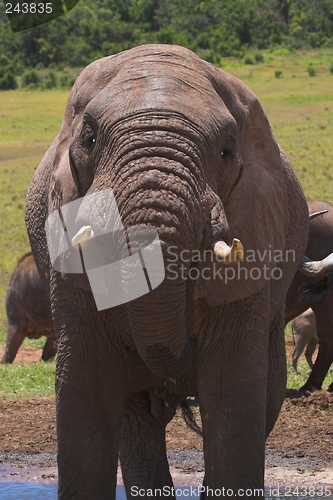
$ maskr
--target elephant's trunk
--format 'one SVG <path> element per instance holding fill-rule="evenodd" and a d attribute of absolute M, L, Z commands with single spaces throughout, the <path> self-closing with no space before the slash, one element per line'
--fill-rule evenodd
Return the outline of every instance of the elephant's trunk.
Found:
<path fill-rule="evenodd" d="M 128 316 L 135 344 L 142 359 L 153 372 L 159 376 L 174 377 L 182 374 L 190 367 L 192 359 L 191 347 L 187 335 L 185 325 L 185 283 L 170 284 L 166 281 L 149 294 L 127 304 Z"/>
<path fill-rule="evenodd" d="M 318 279 L 318 280 L 324 277 L 333 272 L 333 252 L 321 261 L 313 261 L 305 256 L 303 256 L 302 260 L 299 266 L 299 270 L 304 274 L 311 277 Z"/>
<path fill-rule="evenodd" d="M 143 361 L 155 374 L 165 377 L 176 377 L 187 371 L 192 363 L 192 352 L 185 325 L 186 281 L 186 273 L 190 264 L 181 261 L 181 251 L 185 249 L 190 251 L 199 246 L 201 241 L 205 222 L 200 206 L 202 194 L 195 174 L 199 166 L 188 160 L 186 166 L 174 158 L 155 157 L 142 159 L 130 163 L 132 171 L 137 174 L 121 193 L 118 200 L 121 217 L 125 227 L 147 225 L 157 230 L 161 244 L 164 259 L 165 279 L 159 286 L 146 295 L 126 304 L 126 308 L 135 345 Z M 171 259 L 169 251 L 172 247 L 173 254 L 178 254 L 177 262 Z"/>

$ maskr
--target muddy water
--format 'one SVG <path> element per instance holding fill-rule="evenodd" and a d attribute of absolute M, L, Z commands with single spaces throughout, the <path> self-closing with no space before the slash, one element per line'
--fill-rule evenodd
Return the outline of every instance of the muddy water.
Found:
<path fill-rule="evenodd" d="M 57 485 L 43 484 L 19 483 L 5 483 L 1 482 L 0 485 L 0 498 L 3 500 L 56 500 L 57 496 Z"/>
<path fill-rule="evenodd" d="M 57 500 L 57 484 L 42 484 L 20 483 L 0 483 L 0 496 L 1 500 Z M 126 500 L 125 490 L 123 486 L 119 486 L 117 489 L 117 500 Z"/>
<path fill-rule="evenodd" d="M 0 496 L 1 500 L 57 500 L 57 484 L 42 484 L 20 483 L 0 483 Z M 117 489 L 117 500 L 126 500 L 125 491 L 123 486 L 119 486 Z"/>
<path fill-rule="evenodd" d="M 333 468 L 324 468 L 323 464 L 307 457 L 285 457 L 276 453 L 266 453 L 266 485 L 280 485 L 278 486 L 266 486 L 266 499 L 305 500 L 333 500 Z M 57 500 L 57 471 L 55 454 L 40 453 L 31 455 L 11 454 L 0 454 L 0 500 Z M 194 450 L 169 450 L 168 458 L 178 500 L 199 499 L 198 486 L 202 484 L 204 472 L 203 456 L 202 451 Z M 117 481 L 117 500 L 126 500 L 120 468 L 119 467 Z M 230 494 L 220 494 L 219 498 L 230 498 Z M 307 494 L 301 494 L 305 489 Z M 138 494 L 138 500 L 143 497 Z"/>

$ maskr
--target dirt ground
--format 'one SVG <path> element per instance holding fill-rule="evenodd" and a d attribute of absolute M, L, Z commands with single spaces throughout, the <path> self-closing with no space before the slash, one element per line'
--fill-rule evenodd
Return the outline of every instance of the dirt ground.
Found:
<path fill-rule="evenodd" d="M 297 391 L 288 390 L 279 418 L 267 442 L 265 483 L 271 485 L 303 486 L 307 485 L 324 486 L 329 485 L 333 492 L 333 394 L 321 391 L 301 396 Z M 0 400 L 0 481 L 9 480 L 26 480 L 33 476 L 36 480 L 51 482 L 57 478 L 55 459 L 56 445 L 55 414 L 54 397 L 38 400 L 7 402 Z M 179 479 L 178 484 L 200 484 L 203 476 L 202 439 L 187 428 L 179 413 L 167 427 L 167 439 L 168 455 L 174 480 Z M 22 348 L 14 362 L 31 362 L 40 359 L 41 353 L 31 349 Z M 199 409 L 193 408 L 199 420 Z M 288 355 L 291 348 L 287 346 Z"/>

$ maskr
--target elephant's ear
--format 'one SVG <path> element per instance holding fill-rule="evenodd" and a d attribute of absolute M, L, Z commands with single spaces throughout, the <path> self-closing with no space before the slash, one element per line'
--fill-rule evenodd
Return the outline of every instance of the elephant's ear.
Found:
<path fill-rule="evenodd" d="M 244 246 L 244 258 L 239 264 L 232 266 L 224 266 L 215 261 L 210 265 L 205 262 L 200 264 L 201 274 L 196 286 L 196 297 L 204 296 L 207 302 L 212 306 L 225 302 L 229 302 L 244 298 L 258 291 L 273 280 L 281 280 L 281 270 L 287 260 L 295 257 L 287 252 L 286 241 L 290 220 L 287 195 L 287 185 L 289 181 L 292 186 L 293 181 L 289 179 L 287 161 L 274 138 L 266 116 L 255 95 L 239 80 L 221 71 L 218 81 L 215 74 L 215 87 L 225 105 L 236 120 L 238 132 L 237 139 L 239 160 L 243 165 L 242 175 L 224 207 L 232 238 L 239 238 Z M 210 267 L 210 271 L 203 271 L 206 266 Z"/>
<path fill-rule="evenodd" d="M 30 185 L 27 197 L 26 210 L 26 222 L 30 243 L 39 272 L 43 281 L 48 281 L 50 261 L 45 230 L 45 223 L 48 215 L 70 201 L 79 197 L 77 189 L 71 174 L 68 156 L 68 152 L 59 146 L 59 136 L 57 136 L 36 170 Z"/>
<path fill-rule="evenodd" d="M 45 224 L 48 215 L 73 199 L 80 197 L 71 172 L 69 158 L 69 147 L 72 139 L 71 134 L 71 111 L 74 89 L 73 89 L 69 98 L 61 130 L 44 156 L 36 170 L 30 185 L 27 196 L 26 207 L 26 222 L 30 243 L 39 272 L 43 282 L 48 281 L 49 277 L 50 261 L 46 237 Z"/>
<path fill-rule="evenodd" d="M 119 55 L 114 55 L 96 61 L 87 66 L 79 76 L 76 81 L 69 96 L 60 132 L 47 152 L 36 170 L 27 195 L 26 220 L 31 247 L 42 279 L 48 279 L 50 262 L 45 231 L 45 223 L 49 214 L 70 202 L 80 197 L 79 189 L 75 183 L 70 166 L 69 149 L 72 142 L 81 129 L 83 114 L 87 105 L 107 84 L 117 71 L 118 67 L 115 63 Z"/>

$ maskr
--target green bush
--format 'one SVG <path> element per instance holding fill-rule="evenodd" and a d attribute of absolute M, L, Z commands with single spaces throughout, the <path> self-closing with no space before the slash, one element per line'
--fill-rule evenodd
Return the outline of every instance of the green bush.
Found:
<path fill-rule="evenodd" d="M 248 65 L 253 65 L 254 63 L 254 62 L 251 56 L 246 56 L 244 59 L 244 63 Z"/>
<path fill-rule="evenodd" d="M 2 68 L 9 65 L 10 63 L 10 62 L 7 56 L 3 55 L 0 55 L 0 68 Z"/>
<path fill-rule="evenodd" d="M 62 74 L 60 77 L 59 82 L 59 86 L 62 88 L 71 88 L 73 85 L 75 81 L 75 78 L 68 74 Z"/>
<path fill-rule="evenodd" d="M 33 88 L 33 87 L 37 88 L 41 82 L 40 78 L 36 70 L 31 69 L 24 72 L 22 76 L 22 86 L 24 87 L 28 87 Z"/>
<path fill-rule="evenodd" d="M 12 73 L 8 70 L 4 71 L 0 70 L 0 90 L 7 90 L 16 89 L 18 85 L 17 86 L 17 82 L 16 78 L 13 73 Z"/>
<path fill-rule="evenodd" d="M 15 69 L 13 65 L 10 61 L 8 57 L 4 55 L 0 55 L 0 90 L 9 90 L 17 88 L 17 81 L 15 75 Z"/>
<path fill-rule="evenodd" d="M 330 65 L 330 66 L 329 70 L 332 75 L 333 73 L 333 60 Z"/>
<path fill-rule="evenodd" d="M 57 87 L 57 75 L 53 71 L 49 71 L 46 75 L 44 80 L 43 83 L 43 87 L 46 89 L 51 89 L 55 87 Z"/>
<path fill-rule="evenodd" d="M 307 71 L 310 77 L 312 77 L 316 76 L 317 73 L 315 68 L 310 64 L 307 68 Z"/>
<path fill-rule="evenodd" d="M 255 58 L 256 63 L 260 63 L 264 62 L 264 56 L 259 52 L 254 55 L 254 60 Z"/>
<path fill-rule="evenodd" d="M 201 57 L 212 64 L 214 64 L 218 66 L 222 66 L 222 58 L 220 54 L 216 53 L 212 50 L 202 50 L 201 48 Z"/>
<path fill-rule="evenodd" d="M 288 48 L 284 47 L 279 47 L 269 51 L 274 55 L 278 56 L 287 55 L 291 54 L 293 52 Z"/>
<path fill-rule="evenodd" d="M 275 73 L 275 78 L 281 78 L 283 74 L 284 73 L 280 70 L 276 70 Z"/>

